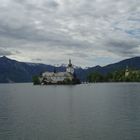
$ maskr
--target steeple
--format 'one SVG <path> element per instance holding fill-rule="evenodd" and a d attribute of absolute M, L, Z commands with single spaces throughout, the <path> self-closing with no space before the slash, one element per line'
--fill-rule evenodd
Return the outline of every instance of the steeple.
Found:
<path fill-rule="evenodd" d="M 69 59 L 69 63 L 68 66 L 71 67 L 72 66 L 71 59 Z"/>
<path fill-rule="evenodd" d="M 129 74 L 129 71 L 128 66 L 126 66 L 125 75 L 126 78 Z"/>
<path fill-rule="evenodd" d="M 74 69 L 71 62 L 71 59 L 69 59 L 69 63 L 67 68 L 66 69 L 67 72 L 73 74 L 74 73 Z"/>
<path fill-rule="evenodd" d="M 71 64 L 71 59 L 69 59 L 69 64 Z"/>

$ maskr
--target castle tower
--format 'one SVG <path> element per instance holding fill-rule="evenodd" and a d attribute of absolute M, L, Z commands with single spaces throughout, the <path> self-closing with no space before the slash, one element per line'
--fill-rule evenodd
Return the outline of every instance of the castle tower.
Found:
<path fill-rule="evenodd" d="M 71 62 L 71 59 L 69 59 L 69 63 L 66 69 L 67 72 L 73 74 L 74 73 L 74 69 Z"/>
<path fill-rule="evenodd" d="M 129 72 L 128 67 L 127 65 L 125 72 L 125 77 L 128 77 L 129 76 Z"/>
<path fill-rule="evenodd" d="M 69 59 L 69 64 L 67 65 L 71 67 L 72 66 L 71 61 L 71 59 Z"/>

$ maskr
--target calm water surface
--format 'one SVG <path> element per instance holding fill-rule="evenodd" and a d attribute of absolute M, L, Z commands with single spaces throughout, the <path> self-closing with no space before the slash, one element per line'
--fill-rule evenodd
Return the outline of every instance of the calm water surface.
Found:
<path fill-rule="evenodd" d="M 119 83 L 115 84 L 89 84 L 73 86 L 34 86 L 31 84 L 1 84 L 0 87 L 0 140 L 140 140 L 140 84 L 136 83 Z"/>

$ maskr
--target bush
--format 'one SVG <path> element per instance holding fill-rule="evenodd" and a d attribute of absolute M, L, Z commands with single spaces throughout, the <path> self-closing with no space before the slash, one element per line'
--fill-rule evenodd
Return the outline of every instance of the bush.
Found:
<path fill-rule="evenodd" d="M 32 80 L 34 85 L 38 85 L 41 84 L 38 76 L 33 76 Z"/>

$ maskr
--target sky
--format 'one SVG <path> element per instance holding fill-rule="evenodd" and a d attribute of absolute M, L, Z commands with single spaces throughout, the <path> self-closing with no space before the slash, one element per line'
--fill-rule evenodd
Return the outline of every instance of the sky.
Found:
<path fill-rule="evenodd" d="M 66 64 L 68 61 L 68 59 L 72 59 L 72 61 L 75 65 L 85 67 L 99 65 L 103 66 L 112 63 L 131 57 L 140 56 L 140 0 L 0 0 L 0 56 L 6 56 L 20 61 L 29 62 L 43 63 L 48 64 Z"/>

